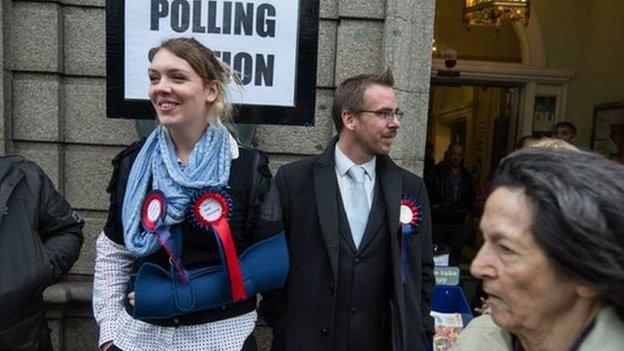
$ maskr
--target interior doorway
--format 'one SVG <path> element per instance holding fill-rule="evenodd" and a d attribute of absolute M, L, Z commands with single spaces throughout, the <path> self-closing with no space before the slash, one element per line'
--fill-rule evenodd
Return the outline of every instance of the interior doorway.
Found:
<path fill-rule="evenodd" d="M 460 266 L 465 272 L 481 244 L 481 236 L 478 230 L 478 220 L 482 214 L 485 201 L 491 190 L 491 175 L 502 158 L 515 149 L 515 144 L 521 132 L 519 126 L 521 118 L 520 114 L 524 85 L 519 85 L 484 83 L 451 83 L 434 81 L 431 86 L 429 104 L 427 138 L 428 154 L 426 158 L 424 175 L 429 193 L 433 222 L 433 241 L 438 249 L 449 253 L 449 264 Z M 457 144 L 461 145 L 460 151 Z"/>
<path fill-rule="evenodd" d="M 435 163 L 443 162 L 448 146 L 452 143 L 458 143 L 464 146 L 464 167 L 472 173 L 475 184 L 477 188 L 495 168 L 501 159 L 515 148 L 515 141 L 519 138 L 518 132 L 520 101 L 522 86 L 495 85 L 489 84 L 442 84 L 433 82 L 431 87 L 428 120 L 427 141 L 433 152 L 433 159 Z"/>

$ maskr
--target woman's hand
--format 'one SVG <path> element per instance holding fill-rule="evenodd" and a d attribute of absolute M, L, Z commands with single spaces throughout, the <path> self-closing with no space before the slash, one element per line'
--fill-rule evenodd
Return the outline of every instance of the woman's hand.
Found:
<path fill-rule="evenodd" d="M 104 343 L 101 348 L 102 351 L 106 351 L 113 346 L 113 341 L 107 341 L 109 342 Z"/>
<path fill-rule="evenodd" d="M 101 348 L 102 351 L 106 351 L 112 347 L 114 343 L 114 341 L 109 341 L 105 343 L 104 343 Z M 134 292 L 130 292 L 127 296 L 128 299 L 130 304 L 133 306 L 134 306 L 135 300 L 135 294 Z"/>

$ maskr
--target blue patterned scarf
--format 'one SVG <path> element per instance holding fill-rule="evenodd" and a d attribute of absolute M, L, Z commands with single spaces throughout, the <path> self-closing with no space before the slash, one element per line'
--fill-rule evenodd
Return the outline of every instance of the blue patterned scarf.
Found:
<path fill-rule="evenodd" d="M 122 221 L 126 248 L 137 257 L 146 257 L 160 248 L 157 236 L 143 230 L 141 223 L 141 214 L 142 204 L 148 188 L 148 183 L 151 178 L 153 190 L 159 189 L 165 194 L 167 201 L 167 211 L 164 225 L 171 225 L 182 222 L 194 192 L 199 189 L 210 186 L 218 187 L 227 185 L 232 157 L 230 147 L 229 133 L 225 127 L 219 126 L 208 127 L 206 131 L 194 147 L 183 170 L 179 165 L 172 141 L 165 128 L 159 125 L 149 136 L 139 152 L 130 172 L 126 188 L 122 210 Z"/>

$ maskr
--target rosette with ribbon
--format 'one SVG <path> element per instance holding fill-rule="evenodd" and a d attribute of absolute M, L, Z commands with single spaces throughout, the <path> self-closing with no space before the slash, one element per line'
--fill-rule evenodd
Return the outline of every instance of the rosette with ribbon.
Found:
<path fill-rule="evenodd" d="M 194 198 L 188 212 L 188 220 L 195 228 L 201 231 L 214 233 L 222 260 L 227 270 L 232 298 L 232 303 L 245 299 L 247 296 L 245 289 L 244 282 L 236 249 L 229 223 L 229 217 L 231 213 L 232 205 L 232 201 L 230 196 L 223 188 L 209 187 L 200 191 Z"/>
<path fill-rule="evenodd" d="M 417 231 L 422 219 L 422 212 L 421 207 L 413 196 L 403 195 L 400 202 L 400 213 L 399 220 L 401 227 L 401 267 L 403 282 L 405 283 L 407 279 L 407 266 L 408 262 L 407 259 L 410 236 Z"/>
<path fill-rule="evenodd" d="M 147 194 L 143 202 L 141 214 L 141 222 L 144 229 L 148 232 L 156 235 L 160 245 L 166 252 L 169 257 L 170 263 L 175 266 L 182 282 L 188 283 L 188 275 L 186 271 L 182 266 L 180 256 L 181 238 L 172 236 L 168 226 L 163 223 L 166 215 L 167 205 L 166 198 L 163 192 L 159 190 L 153 190 Z"/>

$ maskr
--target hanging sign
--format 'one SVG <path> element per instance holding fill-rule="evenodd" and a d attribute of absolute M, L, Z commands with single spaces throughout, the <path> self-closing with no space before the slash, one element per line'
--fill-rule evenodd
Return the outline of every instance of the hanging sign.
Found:
<path fill-rule="evenodd" d="M 107 116 L 113 118 L 154 119 L 154 112 L 147 94 L 149 83 L 147 72 L 149 65 L 148 54 L 150 49 L 157 46 L 164 40 L 177 37 L 193 37 L 213 52 L 217 58 L 226 63 L 239 74 L 240 84 L 232 83 L 227 86 L 230 101 L 237 106 L 235 118 L 236 123 L 312 125 L 314 120 L 319 0 L 264 0 L 242 1 L 206 0 L 107 0 Z"/>

